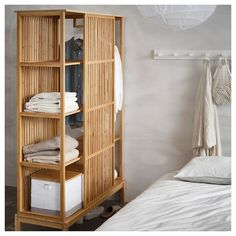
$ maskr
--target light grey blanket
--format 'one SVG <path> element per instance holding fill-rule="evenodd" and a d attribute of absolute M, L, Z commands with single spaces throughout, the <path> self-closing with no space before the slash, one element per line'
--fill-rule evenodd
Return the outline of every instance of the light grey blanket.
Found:
<path fill-rule="evenodd" d="M 23 153 L 24 155 L 27 154 L 39 152 L 44 151 L 55 150 L 59 150 L 60 148 L 60 136 L 58 136 L 51 139 L 45 140 L 47 141 L 42 141 L 38 143 L 34 144 L 27 145 L 23 146 Z M 65 152 L 68 152 L 72 150 L 73 149 L 77 148 L 79 144 L 77 140 L 71 136 L 65 135 L 65 144 L 64 146 Z"/>
<path fill-rule="evenodd" d="M 32 162 L 44 163 L 57 164 L 59 161 L 60 163 L 60 153 L 59 153 L 56 155 L 47 156 L 45 155 L 39 155 L 39 151 L 37 154 L 38 154 L 37 156 L 25 157 L 23 158 L 27 161 Z M 72 151 L 66 152 L 64 158 L 65 162 L 72 160 L 78 157 L 79 155 L 79 151 L 77 149 L 73 149 Z"/>
<path fill-rule="evenodd" d="M 42 151 L 31 153 L 25 154 L 24 157 L 25 158 L 39 156 L 56 156 L 60 154 L 60 150 L 45 150 L 47 151 Z"/>

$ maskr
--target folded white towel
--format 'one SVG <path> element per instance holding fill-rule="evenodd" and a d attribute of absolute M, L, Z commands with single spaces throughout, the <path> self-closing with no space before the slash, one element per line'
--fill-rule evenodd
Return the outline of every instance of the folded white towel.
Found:
<path fill-rule="evenodd" d="M 61 105 L 60 107 L 60 104 L 54 103 L 42 103 L 44 102 L 38 103 L 33 103 L 29 102 L 25 104 L 25 108 L 41 108 L 41 107 L 45 108 L 43 107 L 48 108 L 56 108 L 60 109 Z M 77 106 L 78 108 L 78 104 L 75 102 L 66 102 L 65 105 L 66 109 L 68 107 L 74 106 Z"/>
<path fill-rule="evenodd" d="M 49 93 L 44 92 L 46 93 L 41 93 L 37 94 L 30 99 L 34 99 L 38 98 L 42 99 L 56 99 L 60 98 L 60 94 L 61 96 L 60 92 L 47 92 Z M 65 98 L 72 97 L 76 97 L 77 93 L 76 95 L 76 92 L 65 92 Z"/>
<path fill-rule="evenodd" d="M 41 155 L 37 156 L 27 157 L 25 159 L 26 161 L 33 162 L 46 163 L 57 164 L 60 160 L 60 152 L 58 155 L 52 156 L 47 156 Z M 67 162 L 76 158 L 79 156 L 79 151 L 76 149 L 74 149 L 66 153 L 65 154 L 65 162 Z"/>
<path fill-rule="evenodd" d="M 51 92 L 47 93 L 41 93 L 37 94 L 30 99 L 25 105 L 25 111 L 37 112 L 54 113 L 60 113 L 60 109 L 61 103 L 60 98 L 61 94 L 58 92 Z M 64 100 L 65 108 L 65 112 L 69 112 L 77 110 L 79 107 L 77 102 L 76 92 L 65 92 L 65 102 Z"/>
<path fill-rule="evenodd" d="M 46 106 L 42 105 L 39 105 L 41 106 L 27 106 L 27 109 L 26 107 L 25 111 L 36 112 L 55 113 L 60 113 L 60 108 L 56 107 L 49 106 L 45 105 Z M 65 107 L 65 112 L 68 113 L 66 112 L 71 112 L 76 110 L 80 108 L 79 107 L 77 103 L 75 103 L 75 104 L 71 106 Z"/>
<path fill-rule="evenodd" d="M 34 98 L 36 99 L 31 99 L 25 104 L 30 104 L 34 105 L 35 103 L 35 105 L 40 104 L 61 104 L 61 100 L 56 98 L 57 99 L 48 99 Z M 69 98 L 65 98 L 65 104 L 70 103 L 76 102 L 77 101 L 77 97 L 67 97 Z"/>

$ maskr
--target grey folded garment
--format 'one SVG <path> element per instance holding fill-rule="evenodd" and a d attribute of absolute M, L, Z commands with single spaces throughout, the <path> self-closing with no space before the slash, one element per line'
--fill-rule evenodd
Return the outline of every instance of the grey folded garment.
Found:
<path fill-rule="evenodd" d="M 27 154 L 39 152 L 44 151 L 56 150 L 60 149 L 60 136 L 58 136 L 51 139 L 45 140 L 47 141 L 42 141 L 38 143 L 29 145 L 23 146 L 23 153 L 24 155 Z M 74 149 L 79 145 L 78 141 L 72 137 L 67 135 L 65 135 L 65 142 L 64 147 L 65 153 Z"/>
<path fill-rule="evenodd" d="M 51 156 L 49 155 L 42 155 L 32 156 L 24 157 L 25 160 L 31 162 L 45 163 L 56 164 L 60 161 L 60 151 L 59 154 Z M 65 154 L 65 162 L 67 162 L 76 158 L 79 156 L 79 151 L 76 149 L 74 149 L 66 153 Z M 41 152 L 36 153 L 38 154 Z"/>

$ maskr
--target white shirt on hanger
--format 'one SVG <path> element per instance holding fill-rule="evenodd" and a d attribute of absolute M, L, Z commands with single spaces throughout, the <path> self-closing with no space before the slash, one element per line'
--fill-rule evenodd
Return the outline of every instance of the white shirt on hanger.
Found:
<path fill-rule="evenodd" d="M 115 51 L 115 59 L 114 68 L 114 72 L 115 90 L 114 88 L 115 96 L 115 115 L 122 109 L 123 99 L 123 77 L 122 68 L 122 64 L 119 51 L 116 45 L 114 49 Z"/>

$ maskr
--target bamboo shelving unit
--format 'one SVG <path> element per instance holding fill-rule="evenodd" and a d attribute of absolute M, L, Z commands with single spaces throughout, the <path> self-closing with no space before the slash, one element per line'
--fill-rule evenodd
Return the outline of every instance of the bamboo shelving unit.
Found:
<path fill-rule="evenodd" d="M 125 183 L 123 173 L 123 128 L 122 124 L 123 112 L 120 112 L 119 136 L 115 138 L 114 109 L 114 49 L 116 34 L 116 23 L 119 28 L 119 48 L 122 62 L 123 64 L 123 18 L 119 16 L 74 11 L 72 10 L 62 9 L 58 10 L 17 11 L 17 213 L 15 217 L 15 230 L 21 230 L 22 223 L 32 224 L 66 230 L 79 219 L 110 196 L 119 191 L 121 201 L 124 201 L 125 193 Z M 43 169 L 59 172 L 60 180 L 60 215 L 39 213 L 31 210 L 30 201 L 30 183 L 32 174 Z M 61 159 L 58 165 L 27 162 L 23 160 L 22 146 L 51 138 L 60 134 L 60 145 Z M 65 163 L 64 147 L 65 139 L 65 117 L 83 112 L 84 127 L 82 150 L 78 158 Z M 79 66 L 83 66 L 83 102 L 78 110 L 65 114 L 65 67 L 70 66 Z M 65 174 L 67 170 L 72 170 L 83 174 L 83 207 L 72 215 L 66 217 L 65 210 Z M 65 60 L 65 22 L 70 19 L 76 28 L 76 19 L 83 19 L 84 41 L 84 53 L 83 60 Z M 61 92 L 61 110 L 59 114 L 31 112 L 24 112 L 24 104 L 34 95 L 41 92 Z M 115 154 L 115 143 L 119 145 L 118 166 L 118 177 L 114 180 Z"/>

